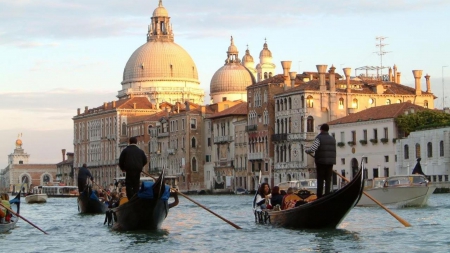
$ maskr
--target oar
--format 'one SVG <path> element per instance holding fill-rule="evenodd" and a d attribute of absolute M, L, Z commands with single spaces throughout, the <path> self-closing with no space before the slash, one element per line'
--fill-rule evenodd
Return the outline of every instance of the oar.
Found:
<path fill-rule="evenodd" d="M 12 210 L 9 208 L 5 206 L 1 203 L 0 202 L 0 206 L 4 207 L 5 208 L 13 214 L 17 216 L 18 217 L 19 217 L 24 220 L 28 223 L 36 228 L 45 234 L 48 235 L 48 233 L 43 230 L 25 218 Z"/>
<path fill-rule="evenodd" d="M 98 187 L 99 187 L 100 190 L 104 192 L 110 197 L 111 197 L 111 195 L 99 185 L 94 181 L 91 181 Z"/>
<path fill-rule="evenodd" d="M 195 201 L 186 195 L 178 191 L 176 191 L 177 193 L 194 203 L 200 207 L 211 213 L 217 217 L 221 219 L 237 229 L 242 229 L 242 228 L 230 221 L 217 214 L 211 210 L 207 208 L 199 203 Z M 143 174 L 156 180 L 156 179 L 149 174 L 143 171 L 142 172 Z M 174 190 L 176 190 L 175 188 Z"/>
<path fill-rule="evenodd" d="M 363 194 L 367 196 L 367 197 L 373 201 L 390 214 L 406 227 L 411 227 L 411 224 L 394 213 L 382 204 L 367 193 L 364 191 L 363 190 Z M 341 175 L 337 172 L 333 170 L 334 173 L 344 180 L 348 182 L 350 182 L 348 179 Z"/>

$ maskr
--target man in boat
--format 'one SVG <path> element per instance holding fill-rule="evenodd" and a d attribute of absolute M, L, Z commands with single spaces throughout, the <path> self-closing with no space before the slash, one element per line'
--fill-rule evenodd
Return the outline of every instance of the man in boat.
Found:
<path fill-rule="evenodd" d="M 140 180 L 140 175 L 144 166 L 147 164 L 147 158 L 145 154 L 137 145 L 137 138 L 132 136 L 129 140 L 129 144 L 122 152 L 119 158 L 119 166 L 121 170 L 126 172 L 125 182 L 126 186 L 126 196 L 130 201 L 134 194 L 137 194 L 139 190 Z"/>
<path fill-rule="evenodd" d="M 323 186 L 325 181 L 325 195 L 330 193 L 331 187 L 332 172 L 333 166 L 336 162 L 336 142 L 335 138 L 328 133 L 329 129 L 329 124 L 322 124 L 320 128 L 320 133 L 316 137 L 313 144 L 310 148 L 305 149 L 305 153 L 310 154 L 315 152 L 315 160 L 317 175 L 317 198 L 323 197 Z"/>
<path fill-rule="evenodd" d="M 87 167 L 86 163 L 84 163 L 78 172 L 78 189 L 79 193 L 83 192 L 85 188 L 87 183 L 87 179 L 90 178 L 92 182 L 94 179 Z"/>

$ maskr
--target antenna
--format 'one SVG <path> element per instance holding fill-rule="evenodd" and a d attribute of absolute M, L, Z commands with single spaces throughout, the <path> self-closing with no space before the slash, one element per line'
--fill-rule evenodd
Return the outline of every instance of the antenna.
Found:
<path fill-rule="evenodd" d="M 379 51 L 375 52 L 374 53 L 378 54 L 380 57 L 380 76 L 382 76 L 383 63 L 383 55 L 384 55 L 391 52 L 385 51 L 383 50 L 384 46 L 389 45 L 387 44 L 383 44 L 383 40 L 387 39 L 388 37 L 379 36 L 375 38 L 378 42 L 379 43 L 375 45 L 378 47 L 379 47 Z"/>

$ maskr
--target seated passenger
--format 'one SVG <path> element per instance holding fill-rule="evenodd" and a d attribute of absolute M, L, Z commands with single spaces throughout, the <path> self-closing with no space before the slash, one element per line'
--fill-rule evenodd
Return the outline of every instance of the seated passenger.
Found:
<path fill-rule="evenodd" d="M 283 199 L 283 195 L 280 194 L 280 190 L 278 186 L 275 186 L 272 190 L 271 199 L 271 203 L 274 208 L 278 205 L 280 208 L 281 209 Z"/>
<path fill-rule="evenodd" d="M 258 193 L 256 199 L 256 206 L 262 209 L 269 209 L 271 208 L 270 199 L 271 195 L 270 192 L 270 188 L 268 184 L 269 183 L 262 183 L 259 189 L 258 188 Z"/>
<path fill-rule="evenodd" d="M 11 216 L 9 213 L 8 209 L 12 208 L 11 207 L 9 201 L 9 195 L 6 193 L 2 193 L 1 196 L 1 204 L 4 206 L 0 206 L 0 216 L 2 223 L 6 223 L 10 221 L 9 220 Z"/>
<path fill-rule="evenodd" d="M 287 195 L 284 196 L 283 200 L 283 204 L 282 209 L 284 210 L 288 209 L 293 208 L 296 206 L 297 201 L 301 200 L 301 198 L 297 195 L 294 192 L 293 188 L 291 187 L 289 187 L 287 191 Z"/>

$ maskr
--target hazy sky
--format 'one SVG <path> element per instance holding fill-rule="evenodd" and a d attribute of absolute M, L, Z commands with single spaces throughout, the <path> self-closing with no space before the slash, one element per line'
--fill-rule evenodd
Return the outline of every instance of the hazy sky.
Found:
<path fill-rule="evenodd" d="M 393 0 L 385 1 L 349 0 L 345 1 L 323 0 L 164 0 L 163 4 L 169 12 L 175 36 L 175 42 L 180 45 L 189 53 L 196 63 L 201 83 L 208 97 L 210 80 L 215 71 L 223 65 L 232 34 L 241 59 L 248 45 L 251 53 L 257 63 L 265 38 L 277 66 L 276 73 L 281 73 L 280 60 L 291 60 L 293 72 L 316 71 L 316 64 L 334 65 L 341 74 L 343 67 L 380 66 L 380 58 L 376 53 L 377 36 L 386 37 L 384 51 L 383 66 L 397 65 L 402 77 L 402 84 L 413 86 L 412 69 L 420 69 L 431 76 L 432 90 L 438 98 L 435 102 L 436 107 L 442 108 L 442 72 L 445 78 L 445 87 L 450 87 L 450 14 L 450 0 Z M 18 133 L 22 133 L 23 147 L 30 156 L 30 163 L 56 163 L 62 161 L 61 148 L 73 152 L 73 118 L 78 108 L 101 106 L 103 102 L 115 100 L 121 85 L 123 70 L 128 59 L 137 48 L 146 42 L 147 26 L 159 0 L 79 0 L 75 1 L 51 0 L 0 0 L 0 169 L 7 166 L 7 155 L 13 152 Z M 444 105 L 450 106 L 450 98 Z"/>

